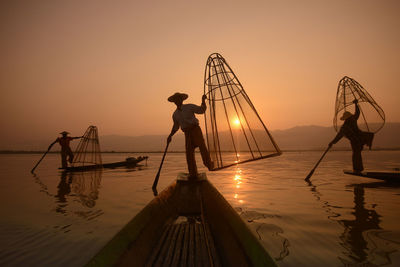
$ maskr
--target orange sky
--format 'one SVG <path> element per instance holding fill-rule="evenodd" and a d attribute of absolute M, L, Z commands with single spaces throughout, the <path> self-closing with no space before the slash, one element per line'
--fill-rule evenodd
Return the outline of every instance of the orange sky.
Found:
<path fill-rule="evenodd" d="M 1 52 L 0 75 L 0 139 L 4 142 L 12 142 L 17 138 L 55 138 L 61 130 L 68 130 L 74 135 L 81 135 L 90 124 L 99 126 L 100 135 L 113 134 L 127 135 L 168 134 L 172 125 L 171 115 L 175 107 L 165 99 L 176 91 L 189 93 L 188 102 L 200 103 L 202 93 L 205 63 L 209 54 L 219 52 L 224 56 L 237 75 L 268 128 L 272 130 L 312 124 L 327 126 L 332 125 L 335 97 L 338 82 L 346 74 L 361 83 L 382 107 L 389 122 L 400 122 L 400 29 L 400 1 L 173 1 L 50 1 L 2 1 L 0 5 Z"/>

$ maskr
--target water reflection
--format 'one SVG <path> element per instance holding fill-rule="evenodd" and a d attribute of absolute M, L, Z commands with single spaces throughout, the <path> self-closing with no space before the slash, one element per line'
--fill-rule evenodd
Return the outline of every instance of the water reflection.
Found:
<path fill-rule="evenodd" d="M 289 248 L 290 244 L 289 240 L 284 236 L 284 232 L 282 228 L 277 225 L 269 223 L 271 218 L 281 218 L 281 216 L 277 215 L 266 214 L 255 211 L 251 211 L 245 210 L 241 208 L 236 208 L 236 210 L 240 215 L 242 219 L 248 222 L 250 227 L 255 233 L 258 238 L 266 249 L 276 261 L 281 261 L 290 254 Z M 278 247 L 277 244 L 282 244 Z"/>
<path fill-rule="evenodd" d="M 40 187 L 40 191 L 55 199 L 56 206 L 54 210 L 58 213 L 65 214 L 69 211 L 77 215 L 88 219 L 93 217 L 94 214 L 98 215 L 103 214 L 101 210 L 95 212 L 91 210 L 87 211 L 80 211 L 73 205 L 76 203 L 80 203 L 80 207 L 84 207 L 90 209 L 94 208 L 99 197 L 99 190 L 101 182 L 102 172 L 101 170 L 92 170 L 94 171 L 76 172 L 60 172 L 60 179 L 57 186 L 55 194 L 50 193 L 48 187 L 38 176 L 34 175 L 35 181 Z"/>
<path fill-rule="evenodd" d="M 72 191 L 75 196 L 78 197 L 79 202 L 83 205 L 87 207 L 92 208 L 96 205 L 96 201 L 99 196 L 99 190 L 101 181 L 101 177 L 102 171 L 93 171 L 95 172 L 90 172 L 86 174 L 82 173 L 79 175 L 75 175 L 72 180 Z"/>
<path fill-rule="evenodd" d="M 61 175 L 60 181 L 57 187 L 57 193 L 54 197 L 56 198 L 56 203 L 58 203 L 56 208 L 56 212 L 62 213 L 66 213 L 65 209 L 67 205 L 67 198 L 66 196 L 70 194 L 71 190 L 70 185 L 72 181 L 72 173 L 62 172 Z"/>
<path fill-rule="evenodd" d="M 340 238 L 343 242 L 343 247 L 348 251 L 346 254 L 358 262 L 364 262 L 368 260 L 368 243 L 365 239 L 363 234 L 370 230 L 381 229 L 379 225 L 381 216 L 373 209 L 369 209 L 365 208 L 364 196 L 365 192 L 363 185 L 355 185 L 353 193 L 354 193 L 354 211 L 351 213 L 355 216 L 353 220 L 339 220 L 339 223 L 344 226 L 344 231 Z"/>
<path fill-rule="evenodd" d="M 338 209 L 343 209 L 343 207 L 334 206 L 322 200 L 322 195 L 311 181 L 307 181 L 311 191 L 318 201 L 322 201 L 324 204 L 323 206 L 328 214 L 328 219 L 338 222 L 344 228 L 342 233 L 339 237 L 342 242 L 339 244 L 346 250 L 342 253 L 347 257 L 338 257 L 346 267 L 355 263 L 367 266 L 378 264 L 379 265 L 391 264 L 390 254 L 398 250 L 398 244 L 384 236 L 387 231 L 383 231 L 380 225 L 381 221 L 381 217 L 375 209 L 376 204 L 371 205 L 371 209 L 365 208 L 365 188 L 387 187 L 391 185 L 384 182 L 355 184 L 349 186 L 353 187 L 354 203 L 351 214 L 355 217 L 350 220 L 344 220 L 337 219 L 342 215 L 334 211 Z"/>
<path fill-rule="evenodd" d="M 283 236 L 284 232 L 282 228 L 274 224 L 270 224 L 272 218 L 281 217 L 276 215 L 260 213 L 256 211 L 248 210 L 237 206 L 235 209 L 243 220 L 247 221 L 250 227 L 264 246 L 278 262 L 280 261 L 289 255 L 289 248 L 290 244 L 288 239 Z M 240 204 L 244 204 L 243 194 L 240 192 L 251 190 L 249 187 L 248 180 L 239 166 L 237 166 L 233 177 L 234 190 L 233 191 L 233 198 Z M 277 244 L 281 244 L 281 246 L 277 246 Z"/>
<path fill-rule="evenodd" d="M 310 190 L 317 200 L 318 201 L 323 203 L 323 207 L 325 211 L 329 214 L 328 217 L 328 219 L 333 220 L 335 220 L 335 218 L 340 216 L 342 215 L 336 212 L 335 213 L 335 208 L 341 208 L 341 207 L 330 205 L 329 202 L 325 201 L 321 198 L 322 196 L 322 195 L 317 188 L 317 186 L 313 184 L 311 180 L 307 179 L 309 180 L 305 180 L 310 188 Z"/>
<path fill-rule="evenodd" d="M 240 190 L 243 182 L 242 169 L 241 171 L 240 167 L 236 167 L 235 175 L 234 176 L 233 180 L 235 189 L 234 194 L 234 199 L 241 204 L 245 203 L 244 202 L 242 198 L 241 200 L 240 194 Z"/>

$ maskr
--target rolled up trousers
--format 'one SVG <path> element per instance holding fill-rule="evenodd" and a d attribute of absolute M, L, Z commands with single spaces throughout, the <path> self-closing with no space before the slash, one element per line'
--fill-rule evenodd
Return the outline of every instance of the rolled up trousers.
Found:
<path fill-rule="evenodd" d="M 74 156 L 70 148 L 66 148 L 68 149 L 62 149 L 61 152 L 61 158 L 62 168 L 66 168 L 68 166 L 67 162 L 67 158 L 68 156 L 68 160 L 71 164 L 72 163 Z"/>
<path fill-rule="evenodd" d="M 195 147 L 199 147 L 202 159 L 204 165 L 210 169 L 212 168 L 212 162 L 204 140 L 202 132 L 200 127 L 197 125 L 189 129 L 184 131 L 185 135 L 185 139 L 186 157 L 188 166 L 189 176 L 193 177 L 197 175 L 197 168 L 195 158 Z"/>

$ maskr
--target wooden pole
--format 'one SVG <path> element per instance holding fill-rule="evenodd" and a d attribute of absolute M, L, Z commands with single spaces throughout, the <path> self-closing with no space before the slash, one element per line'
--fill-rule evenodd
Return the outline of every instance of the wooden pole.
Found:
<path fill-rule="evenodd" d="M 36 168 L 40 163 L 46 155 L 50 150 L 54 144 L 53 142 L 49 147 L 47 151 L 45 152 L 41 158 L 33 168 L 32 167 L 31 173 L 34 173 L 34 171 Z"/>
<path fill-rule="evenodd" d="M 331 147 L 332 146 L 328 146 L 328 147 L 323 154 L 312 170 L 310 172 L 305 179 L 307 181 L 309 180 L 318 166 L 324 157 Z"/>
<path fill-rule="evenodd" d="M 152 189 L 155 196 L 157 195 L 157 191 L 156 189 L 158 182 L 160 174 L 163 164 L 168 148 L 169 144 L 169 142 L 168 142 L 165 149 L 162 159 L 159 169 L 156 175 L 155 179 L 153 183 Z"/>

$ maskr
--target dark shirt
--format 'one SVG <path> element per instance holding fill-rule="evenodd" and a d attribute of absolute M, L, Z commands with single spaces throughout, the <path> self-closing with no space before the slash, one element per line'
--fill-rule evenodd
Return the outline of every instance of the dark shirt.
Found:
<path fill-rule="evenodd" d="M 356 107 L 355 114 L 345 120 L 344 124 L 343 124 L 335 138 L 332 141 L 333 144 L 335 144 L 344 136 L 349 139 L 352 144 L 362 144 L 362 140 L 361 135 L 362 137 L 362 131 L 358 128 L 357 121 L 359 117 L 360 113 L 360 109 L 356 103 Z"/>
<path fill-rule="evenodd" d="M 58 142 L 63 150 L 66 149 L 70 149 L 70 141 L 74 139 L 75 138 L 71 137 L 67 136 L 68 137 L 61 137 L 57 138 L 56 142 Z"/>

